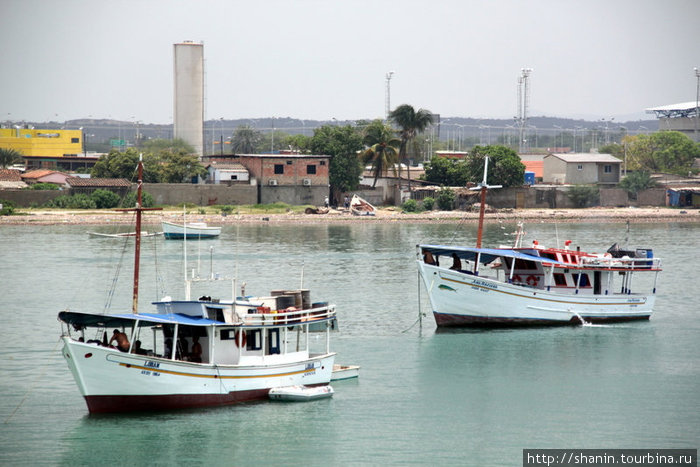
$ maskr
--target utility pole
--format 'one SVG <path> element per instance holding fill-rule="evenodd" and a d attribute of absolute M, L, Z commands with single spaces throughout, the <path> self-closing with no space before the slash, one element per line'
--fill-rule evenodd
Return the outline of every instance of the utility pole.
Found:
<path fill-rule="evenodd" d="M 529 76 L 533 70 L 530 68 L 522 68 L 520 77 L 518 79 L 518 113 L 517 118 L 519 125 L 519 153 L 523 153 L 523 151 L 527 149 L 524 132 L 527 125 L 527 120 L 528 116 L 530 95 L 529 82 Z"/>

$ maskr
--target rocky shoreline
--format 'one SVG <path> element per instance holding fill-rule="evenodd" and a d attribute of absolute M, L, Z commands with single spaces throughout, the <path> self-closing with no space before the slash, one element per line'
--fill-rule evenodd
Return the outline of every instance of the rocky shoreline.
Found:
<path fill-rule="evenodd" d="M 205 222 L 215 225 L 230 225 L 238 223 L 338 223 L 377 222 L 384 223 L 395 222 L 418 223 L 452 223 L 478 220 L 478 212 L 450 211 L 433 211 L 418 213 L 405 213 L 396 208 L 378 209 L 377 215 L 373 217 L 359 217 L 342 210 L 332 210 L 326 214 L 283 213 L 231 214 L 224 216 L 220 214 L 202 214 L 193 211 L 187 214 L 187 221 Z M 510 209 L 494 210 L 486 213 L 485 218 L 486 222 L 514 221 L 539 222 L 581 222 L 594 223 L 629 222 L 644 223 L 663 221 L 668 222 L 700 222 L 700 210 L 696 209 L 661 208 L 598 208 L 576 209 Z M 0 217 L 0 225 L 59 225 L 63 224 L 96 225 L 129 224 L 133 223 L 133 214 L 113 211 L 21 210 L 13 215 Z M 181 222 L 183 215 L 174 211 L 152 211 L 145 214 L 143 221 L 144 225 L 158 224 L 162 220 Z"/>

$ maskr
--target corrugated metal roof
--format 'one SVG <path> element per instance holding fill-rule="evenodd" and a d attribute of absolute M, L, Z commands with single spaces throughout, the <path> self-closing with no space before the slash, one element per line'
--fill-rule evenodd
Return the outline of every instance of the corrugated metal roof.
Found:
<path fill-rule="evenodd" d="M 131 187 L 131 182 L 122 178 L 86 178 L 71 177 L 65 180 L 67 184 L 72 187 Z"/>
<path fill-rule="evenodd" d="M 648 113 L 659 112 L 682 111 L 686 111 L 695 109 L 698 104 L 694 101 L 687 102 L 667 105 L 644 109 Z"/>
<path fill-rule="evenodd" d="M 248 172 L 247 168 L 242 165 L 243 164 L 237 163 L 212 163 L 207 166 L 207 168 L 212 167 L 223 170 L 231 170 L 235 171 Z"/>
<path fill-rule="evenodd" d="M 565 154 L 550 154 L 544 157 L 556 157 L 565 162 L 578 163 L 622 163 L 621 160 L 610 154 L 584 153 L 569 153 Z"/>

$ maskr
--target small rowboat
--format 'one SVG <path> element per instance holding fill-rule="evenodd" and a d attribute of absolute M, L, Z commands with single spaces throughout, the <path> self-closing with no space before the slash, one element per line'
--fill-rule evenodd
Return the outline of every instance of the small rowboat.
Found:
<path fill-rule="evenodd" d="M 203 222 L 195 222 L 183 224 L 177 224 L 165 221 L 162 221 L 162 226 L 164 233 L 165 239 L 182 239 L 186 237 L 187 239 L 210 238 L 219 236 L 221 232 L 221 226 L 212 227 Z"/>
<path fill-rule="evenodd" d="M 93 237 L 113 238 L 117 238 L 134 237 L 136 236 L 135 232 L 125 232 L 113 234 L 104 233 L 96 232 L 89 231 L 88 234 Z M 142 237 L 151 237 L 161 235 L 164 233 L 162 232 L 150 232 L 142 231 L 140 235 Z"/>
<path fill-rule="evenodd" d="M 355 365 L 346 365 L 334 364 L 332 372 L 331 381 L 335 381 L 355 378 L 359 378 L 359 366 Z"/>
<path fill-rule="evenodd" d="M 279 387 L 270 389 L 269 394 L 270 400 L 287 401 L 308 401 L 332 397 L 334 390 L 330 385 L 310 387 L 306 386 L 298 385 L 294 386 Z"/>

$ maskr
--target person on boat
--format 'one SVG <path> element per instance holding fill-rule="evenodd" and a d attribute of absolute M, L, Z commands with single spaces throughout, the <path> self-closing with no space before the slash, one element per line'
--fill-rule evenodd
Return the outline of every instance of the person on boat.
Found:
<path fill-rule="evenodd" d="M 169 359 L 171 358 L 172 354 L 172 339 L 169 338 L 165 340 L 164 345 L 164 352 L 163 357 Z"/>
<path fill-rule="evenodd" d="M 117 329 L 114 329 L 112 337 L 110 338 L 109 345 L 112 345 L 112 342 L 116 341 L 116 346 L 120 351 L 125 352 L 129 351 L 130 344 L 127 337 L 125 333 L 121 332 Z"/>
<path fill-rule="evenodd" d="M 456 253 L 453 253 L 452 255 L 453 261 L 453 265 L 449 268 L 452 270 L 461 270 L 462 268 L 461 260 Z"/>
<path fill-rule="evenodd" d="M 436 262 L 431 252 L 427 251 L 428 250 L 423 250 L 424 256 L 423 254 L 424 263 L 432 265 L 436 265 Z"/>
<path fill-rule="evenodd" d="M 193 340 L 192 349 L 190 355 L 190 361 L 200 363 L 202 362 L 202 347 L 199 341 L 198 336 L 193 336 Z"/>
<path fill-rule="evenodd" d="M 147 351 L 141 347 L 141 342 L 140 340 L 136 340 L 134 344 L 134 346 L 132 350 L 132 353 L 142 355 L 147 355 Z"/>

